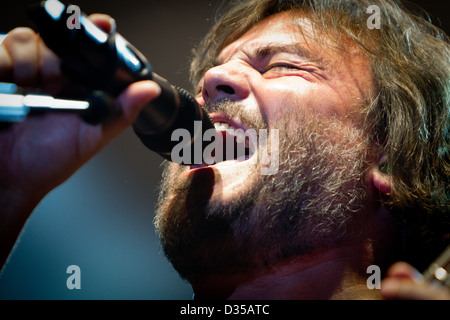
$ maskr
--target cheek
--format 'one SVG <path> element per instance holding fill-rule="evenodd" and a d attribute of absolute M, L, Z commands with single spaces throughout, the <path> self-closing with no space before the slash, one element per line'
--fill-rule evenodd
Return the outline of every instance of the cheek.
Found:
<path fill-rule="evenodd" d="M 290 123 L 300 115 L 301 117 L 315 115 L 329 117 L 336 117 L 341 118 L 347 115 L 352 107 L 358 105 L 358 99 L 348 94 L 342 94 L 334 88 L 320 83 L 315 83 L 292 77 L 293 79 L 287 78 L 280 81 L 267 86 L 260 96 L 261 102 L 260 104 L 261 112 L 265 114 L 268 120 L 269 127 L 284 126 Z"/>
<path fill-rule="evenodd" d="M 288 77 L 276 81 L 272 80 L 268 82 L 266 86 L 263 86 L 264 90 L 260 91 L 259 95 L 255 94 L 257 98 L 260 110 L 267 120 L 269 128 L 274 128 L 283 129 L 285 125 L 297 118 L 299 114 L 303 114 L 317 111 L 318 108 L 322 108 L 319 103 L 319 89 L 317 84 L 309 82 L 297 77 Z"/>

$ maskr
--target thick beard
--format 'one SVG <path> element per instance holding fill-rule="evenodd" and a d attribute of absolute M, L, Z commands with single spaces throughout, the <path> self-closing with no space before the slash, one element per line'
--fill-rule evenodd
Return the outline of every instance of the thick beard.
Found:
<path fill-rule="evenodd" d="M 339 245 L 357 232 L 355 218 L 363 214 L 366 193 L 363 181 L 364 173 L 368 167 L 369 145 L 363 133 L 352 125 L 341 120 L 322 117 L 296 119 L 299 125 L 293 130 L 280 130 L 279 169 L 275 175 L 261 175 L 261 166 L 256 164 L 254 170 L 248 174 L 249 191 L 242 193 L 231 202 L 210 201 L 215 178 L 213 170 L 202 169 L 202 173 L 189 180 L 181 182 L 177 180 L 178 172 L 168 164 L 165 168 L 155 222 L 165 254 L 182 277 L 189 279 L 200 276 L 240 274 L 256 268 L 267 267 L 288 258 L 304 255 L 316 249 L 324 249 Z M 288 117 L 289 121 L 283 128 L 292 127 L 292 117 Z"/>

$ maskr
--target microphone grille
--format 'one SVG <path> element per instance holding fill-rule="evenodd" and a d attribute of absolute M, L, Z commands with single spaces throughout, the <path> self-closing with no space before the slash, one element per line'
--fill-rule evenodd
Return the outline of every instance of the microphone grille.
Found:
<path fill-rule="evenodd" d="M 183 88 L 175 86 L 175 89 L 178 91 L 180 99 L 180 109 L 187 108 L 194 108 L 198 110 L 198 121 L 202 121 L 202 126 L 203 132 L 209 129 L 214 129 L 214 124 L 205 108 L 202 106 L 200 107 L 191 93 Z"/>

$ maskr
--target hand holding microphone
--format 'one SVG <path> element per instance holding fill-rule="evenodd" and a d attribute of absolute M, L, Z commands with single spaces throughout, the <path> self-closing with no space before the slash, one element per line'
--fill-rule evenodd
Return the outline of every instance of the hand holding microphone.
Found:
<path fill-rule="evenodd" d="M 171 139 L 173 130 L 181 128 L 188 130 L 192 138 L 190 142 L 192 149 L 192 161 L 194 157 L 193 141 L 199 141 L 203 144 L 202 138 L 204 131 L 215 128 L 207 113 L 186 90 L 171 85 L 167 80 L 152 72 L 150 65 L 142 54 L 119 34 L 114 32 L 106 33 L 91 22 L 85 15 L 81 15 L 79 28 L 68 28 L 67 24 L 70 14 L 66 12 L 66 6 L 57 0 L 48 0 L 30 8 L 29 15 L 36 25 L 41 37 L 49 48 L 59 56 L 62 62 L 61 67 L 66 76 L 90 90 L 104 92 L 116 97 L 130 84 L 142 80 L 154 80 L 161 88 L 161 93 L 159 97 L 143 108 L 133 126 L 136 133 L 147 147 L 160 154 L 167 159 L 171 160 L 171 151 L 178 142 Z M 113 113 L 114 109 L 105 108 L 105 103 L 95 103 L 101 106 L 101 115 L 97 114 L 95 118 L 102 119 L 107 117 L 106 113 Z M 194 122 L 201 122 L 200 126 Z"/>
<path fill-rule="evenodd" d="M 60 115 L 61 110 L 78 108 L 72 105 L 60 105 L 60 100 L 79 96 L 65 96 L 66 89 L 80 89 L 61 73 L 60 60 L 43 42 L 37 33 L 29 28 L 19 27 L 9 31 L 0 46 L 0 82 L 16 84 L 1 88 L 5 95 L 10 94 L 11 107 L 23 111 L 29 107 L 39 109 L 49 103 L 48 108 L 52 110 L 40 116 L 28 116 L 25 121 L 14 120 L 12 125 L 0 129 L 0 200 L 2 204 L 0 212 L 0 224 L 3 230 L 0 234 L 0 266 L 3 264 L 29 215 L 46 194 L 66 180 L 110 142 L 132 124 L 143 107 L 158 96 L 161 90 L 154 81 L 140 81 L 129 86 L 114 100 L 115 107 L 120 111 L 118 115 L 97 125 L 92 125 L 82 120 L 76 113 Z M 108 32 L 111 19 L 105 15 L 93 15 L 89 19 Z M 0 116 L 3 112 L 2 107 L 6 101 L 0 98 Z M 11 123 L 11 119 L 6 122 L 0 122 L 0 126 Z M 84 108 L 82 102 L 79 107 Z M 59 104 L 63 109 L 57 108 Z"/>

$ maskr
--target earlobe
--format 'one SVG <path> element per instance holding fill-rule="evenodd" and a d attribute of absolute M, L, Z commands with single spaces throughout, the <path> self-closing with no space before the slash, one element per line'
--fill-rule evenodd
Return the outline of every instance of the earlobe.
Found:
<path fill-rule="evenodd" d="M 375 188 L 379 190 L 382 194 L 389 195 L 391 191 L 391 179 L 390 175 L 387 174 L 382 172 L 379 168 L 375 168 L 373 172 L 372 177 L 372 181 Z"/>
<path fill-rule="evenodd" d="M 371 170 L 371 178 L 373 186 L 380 192 L 385 195 L 389 195 L 391 193 L 391 189 L 392 185 L 391 177 L 388 173 L 387 163 L 386 162 L 385 157 L 382 157 L 379 162 L 378 165 Z"/>

